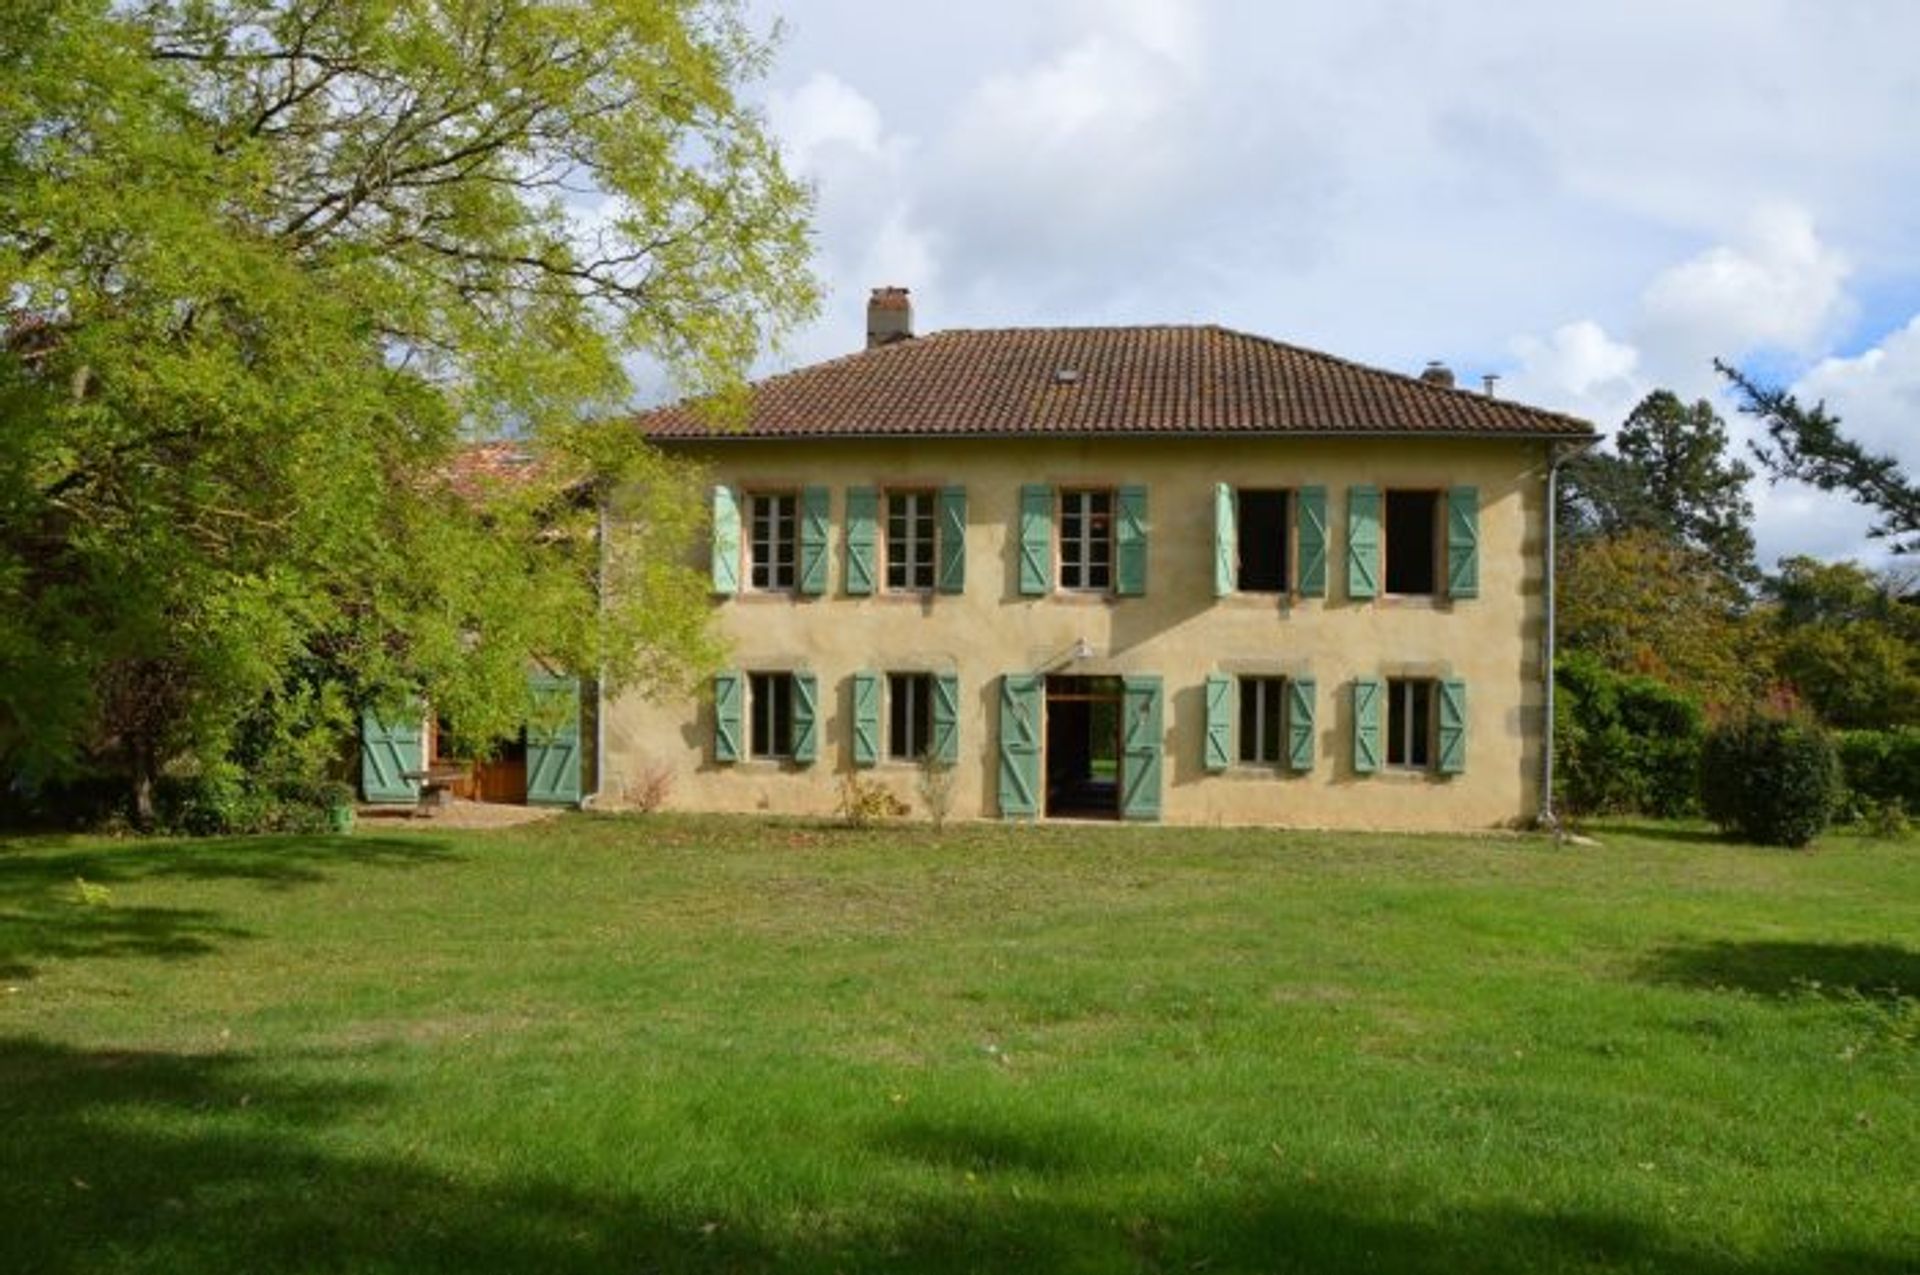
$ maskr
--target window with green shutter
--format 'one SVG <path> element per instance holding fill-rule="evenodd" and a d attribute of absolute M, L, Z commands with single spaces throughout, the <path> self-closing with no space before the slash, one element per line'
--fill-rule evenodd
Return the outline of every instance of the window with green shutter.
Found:
<path fill-rule="evenodd" d="M 877 531 L 879 492 L 873 487 L 853 487 L 846 491 L 845 564 L 844 588 L 847 594 L 857 596 L 870 595 L 876 591 Z"/>
<path fill-rule="evenodd" d="M 827 544 L 830 519 L 830 490 L 822 485 L 802 488 L 799 535 L 799 560 L 797 589 L 800 594 L 817 596 L 825 593 L 827 584 Z"/>
<path fill-rule="evenodd" d="M 940 592 L 950 594 L 963 593 L 965 585 L 967 502 L 965 487 L 949 486 L 940 489 L 938 504 L 938 572 L 937 587 Z"/>
<path fill-rule="evenodd" d="M 1116 557 L 1115 592 L 1124 596 L 1140 596 L 1146 592 L 1148 571 L 1148 493 L 1145 485 L 1124 485 L 1116 489 L 1115 553 Z"/>
<path fill-rule="evenodd" d="M 1052 586 L 1054 492 L 1049 485 L 1022 485 L 1020 496 L 1018 538 L 1019 552 L 1018 577 L 1019 593 L 1029 596 L 1048 594 Z"/>
<path fill-rule="evenodd" d="M 1352 766 L 1356 773 L 1373 773 L 1381 766 L 1381 702 L 1384 696 L 1384 687 L 1380 679 L 1355 679 L 1351 686 L 1353 743 Z"/>
<path fill-rule="evenodd" d="M 957 764 L 958 748 L 959 687 L 957 674 L 936 674 L 932 680 L 932 732 L 931 749 L 935 761 L 945 765 Z"/>
<path fill-rule="evenodd" d="M 1162 713 L 1162 679 L 1153 675 L 1128 675 L 1123 677 L 1121 785 L 1120 813 L 1124 820 L 1157 820 L 1161 813 L 1162 756 L 1163 744 Z"/>
<path fill-rule="evenodd" d="M 1287 766 L 1293 771 L 1304 772 L 1313 769 L 1315 752 L 1315 718 L 1317 687 L 1314 678 L 1296 677 L 1287 681 Z"/>
<path fill-rule="evenodd" d="M 1436 769 L 1442 773 L 1453 774 L 1464 772 L 1467 746 L 1467 703 L 1465 682 L 1458 679 L 1443 679 L 1437 683 L 1438 705 L 1436 736 Z"/>
<path fill-rule="evenodd" d="M 728 486 L 715 486 L 712 491 L 712 546 L 711 565 L 712 589 L 716 594 L 731 595 L 739 591 L 742 550 L 740 509 L 737 493 Z"/>
<path fill-rule="evenodd" d="M 713 749 L 716 762 L 735 762 L 742 756 L 742 744 L 744 687 L 742 674 L 737 671 L 725 671 L 715 675 L 713 680 L 715 727 Z"/>
<path fill-rule="evenodd" d="M 1235 591 L 1237 571 L 1237 543 L 1235 494 L 1233 487 L 1220 482 L 1215 488 L 1214 511 L 1214 589 L 1216 597 L 1224 597 Z"/>
<path fill-rule="evenodd" d="M 1324 486 L 1310 485 L 1299 488 L 1297 495 L 1298 505 L 1299 593 L 1305 597 L 1325 597 L 1327 589 L 1327 570 L 1328 562 L 1326 492 Z"/>
<path fill-rule="evenodd" d="M 857 767 L 870 767 L 876 765 L 879 757 L 880 707 L 880 676 L 873 672 L 857 672 L 850 679 L 852 730 L 852 762 Z"/>
<path fill-rule="evenodd" d="M 1231 764 L 1233 748 L 1233 703 L 1235 679 L 1229 675 L 1213 674 L 1206 678 L 1204 691 L 1205 729 L 1203 744 L 1203 766 L 1208 772 L 1219 772 L 1228 769 Z"/>
<path fill-rule="evenodd" d="M 1002 677 L 998 727 L 998 807 L 1002 818 L 1032 818 L 1038 813 L 1043 695 L 1043 679 L 1035 675 L 1011 674 Z"/>
<path fill-rule="evenodd" d="M 818 742 L 817 713 L 817 681 L 812 673 L 794 673 L 791 679 L 792 709 L 792 732 L 791 755 L 796 763 L 811 763 L 816 759 Z"/>
<path fill-rule="evenodd" d="M 371 803 L 396 803 L 416 801 L 419 790 L 417 781 L 404 778 L 408 772 L 419 772 L 425 768 L 425 739 L 423 713 L 415 711 L 391 720 L 383 720 L 372 708 L 363 711 L 361 738 L 362 763 L 361 782 L 363 799 Z"/>
<path fill-rule="evenodd" d="M 1380 494 L 1378 488 L 1368 485 L 1349 487 L 1347 515 L 1347 558 L 1348 568 L 1347 593 L 1350 598 L 1361 599 L 1372 598 L 1379 592 L 1380 546 Z"/>
<path fill-rule="evenodd" d="M 1457 598 L 1473 598 L 1478 596 L 1478 555 L 1479 509 L 1478 488 L 1471 486 L 1455 486 L 1447 492 L 1447 531 L 1446 535 L 1447 589 L 1449 596 Z"/>

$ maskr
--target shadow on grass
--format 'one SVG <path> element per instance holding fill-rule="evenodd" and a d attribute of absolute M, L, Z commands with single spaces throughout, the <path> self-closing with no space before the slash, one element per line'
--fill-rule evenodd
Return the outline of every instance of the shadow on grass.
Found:
<path fill-rule="evenodd" d="M 1689 846 L 1708 845 L 1732 846 L 1738 844 L 1711 826 L 1654 820 L 1602 819 L 1591 823 L 1591 831 L 1603 841 L 1610 836 L 1624 836 L 1639 840 Z"/>
<path fill-rule="evenodd" d="M 392 1095 L 377 1085 L 293 1081 L 264 1057 L 87 1051 L 31 1038 L 0 1041 L 0 1270 L 68 1275 L 109 1265 L 118 1270 L 245 1270 L 259 1275 L 310 1270 L 581 1273 L 603 1271 L 761 1272 L 1049 1270 L 1369 1271 L 1395 1275 L 1630 1269 L 1689 1275 L 1814 1275 L 1819 1272 L 1884 1275 L 1907 1268 L 1903 1255 L 1829 1249 L 1742 1260 L 1695 1250 L 1671 1232 L 1629 1218 L 1497 1208 L 1438 1210 L 1443 1221 L 1407 1220 L 1423 1204 L 1364 1184 L 1247 1184 L 1163 1200 L 1130 1192 L 1090 1199 L 1085 1182 L 1015 1194 L 984 1173 L 978 1183 L 932 1182 L 882 1208 L 863 1198 L 770 1187 L 763 1202 L 741 1197 L 741 1180 L 726 1174 L 710 1188 L 666 1165 L 670 1194 L 582 1190 L 558 1181 L 465 1174 L 433 1163 L 430 1150 L 385 1157 L 339 1151 L 354 1128 L 379 1128 Z M 672 1147 L 633 1146 L 631 1181 L 642 1181 Z M 1092 1155 L 1101 1171 L 1121 1175 L 1137 1167 L 1126 1147 Z M 965 1148 L 976 1138 L 946 1127 L 929 1136 Z M 916 1162 L 927 1157 L 912 1136 L 902 1151 Z"/>
<path fill-rule="evenodd" d="M 1810 994 L 1887 1001 L 1920 994 L 1920 952 L 1889 944 L 1865 944 L 1719 940 L 1708 942 L 1672 945 L 1656 950 L 1642 966 L 1642 977 L 1652 982 L 1709 989 L 1728 989 L 1764 995 Z"/>
<path fill-rule="evenodd" d="M 418 837 L 321 837 L 279 836 L 168 842 L 136 842 L 119 848 L 90 844 L 70 850 L 46 850 L 43 842 L 0 843 L 0 978 L 32 978 L 37 963 L 52 959 L 137 957 L 188 958 L 209 954 L 221 943 L 250 936 L 212 910 L 131 904 L 114 898 L 114 889 L 150 879 L 256 882 L 266 888 L 285 889 L 322 882 L 342 866 L 415 867 L 458 858 L 442 843 Z"/>

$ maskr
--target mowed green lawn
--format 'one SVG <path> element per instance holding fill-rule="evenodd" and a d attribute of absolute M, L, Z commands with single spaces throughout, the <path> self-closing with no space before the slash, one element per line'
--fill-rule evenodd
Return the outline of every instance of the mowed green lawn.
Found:
<path fill-rule="evenodd" d="M 1481 839 L 1087 827 L 842 830 L 797 822 L 572 817 L 519 830 L 469 834 L 365 826 L 353 837 L 188 843 L 0 841 L 0 1271 L 782 1271 L 1845 1272 L 1920 1270 L 1920 848 L 1836 835 L 1805 854 L 1722 846 L 1696 830 L 1614 828 L 1599 848 Z"/>

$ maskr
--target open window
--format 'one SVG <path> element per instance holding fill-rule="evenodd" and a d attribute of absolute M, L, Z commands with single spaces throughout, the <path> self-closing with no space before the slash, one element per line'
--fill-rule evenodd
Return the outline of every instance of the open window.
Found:
<path fill-rule="evenodd" d="M 1237 568 L 1236 588 L 1241 592 L 1264 593 L 1284 593 L 1289 586 L 1289 493 L 1284 490 L 1261 490 L 1241 489 L 1236 494 Z"/>
<path fill-rule="evenodd" d="M 1434 705 L 1436 682 L 1425 679 L 1392 679 L 1387 682 L 1388 712 L 1387 764 L 1392 767 L 1426 770 L 1432 767 L 1434 755 Z"/>
<path fill-rule="evenodd" d="M 932 676 L 922 673 L 896 673 L 888 675 L 888 722 L 887 755 L 892 760 L 912 761 L 920 759 L 928 750 L 932 736 L 932 705 L 934 692 Z"/>
<path fill-rule="evenodd" d="M 749 708 L 750 712 L 749 755 L 755 758 L 788 758 L 793 755 L 794 679 L 790 673 L 752 673 L 749 679 Z"/>
<path fill-rule="evenodd" d="M 1441 539 L 1440 492 L 1427 490 L 1389 490 L 1384 493 L 1385 569 L 1384 591 L 1389 594 L 1408 595 L 1432 595 L 1439 592 Z"/>

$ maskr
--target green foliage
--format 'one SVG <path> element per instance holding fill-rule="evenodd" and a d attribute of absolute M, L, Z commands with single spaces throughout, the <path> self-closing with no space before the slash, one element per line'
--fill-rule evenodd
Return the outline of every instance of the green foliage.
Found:
<path fill-rule="evenodd" d="M 1715 368 L 1742 396 L 1741 410 L 1765 423 L 1771 447 L 1754 446 L 1755 455 L 1773 477 L 1805 482 L 1827 492 L 1842 492 L 1875 513 L 1878 520 L 1869 534 L 1889 540 L 1895 553 L 1920 552 L 1920 486 L 1907 476 L 1894 456 L 1871 453 L 1841 432 L 1841 420 L 1827 412 L 1823 402 L 1806 408 L 1790 393 L 1757 384 L 1736 368 L 1716 359 Z"/>
<path fill-rule="evenodd" d="M 1837 728 L 1882 729 L 1920 722 L 1920 610 L 1899 600 L 1893 582 L 1850 563 L 1824 564 L 1804 557 L 1783 560 L 1779 576 L 1768 583 L 1777 603 L 1773 618 L 1778 635 L 1775 662 L 1778 677 L 1792 686 L 1826 723 Z"/>
<path fill-rule="evenodd" d="M 1678 818 L 1696 810 L 1700 751 L 1705 729 L 1698 704 L 1653 678 L 1614 673 L 1589 654 L 1573 653 L 1556 662 L 1556 803 L 1573 814 L 1639 813 Z"/>
<path fill-rule="evenodd" d="M 1827 733 L 1815 724 L 1797 717 L 1750 710 L 1730 717 L 1708 730 L 1701 756 L 1701 799 L 1706 815 L 1724 830 L 1756 844 L 1802 848 L 1825 829 L 1842 800 L 1841 772 L 1834 745 Z"/>
<path fill-rule="evenodd" d="M 1676 544 L 1657 532 L 1643 530 L 1568 544 L 1561 557 L 1558 579 L 1558 635 L 1563 650 L 1587 654 L 1615 673 L 1654 677 L 1705 705 L 1738 705 L 1754 700 L 1767 686 L 1770 634 L 1748 616 L 1743 589 L 1701 552 Z"/>
<path fill-rule="evenodd" d="M 1737 460 L 1729 460 L 1727 427 L 1705 399 L 1688 406 L 1668 390 L 1655 390 L 1637 405 L 1614 437 L 1615 454 L 1590 452 L 1571 460 L 1562 471 L 1561 510 L 1566 533 L 1576 540 L 1586 536 L 1614 537 L 1633 531 L 1652 532 L 1706 556 L 1726 577 L 1747 582 L 1758 575 L 1753 559 L 1752 508 L 1744 492 L 1753 471 Z"/>
<path fill-rule="evenodd" d="M 1836 746 L 1850 799 L 1862 812 L 1875 804 L 1898 803 L 1909 811 L 1920 811 L 1920 726 L 1886 731 L 1843 731 L 1836 734 Z"/>
<path fill-rule="evenodd" d="M 689 472 L 644 448 L 619 419 L 632 395 L 625 360 L 651 358 L 691 390 L 730 391 L 750 358 L 813 307 L 805 268 L 806 199 L 736 90 L 766 59 L 731 4 L 642 0 L 62 0 L 0 12 L 0 448 L 0 772 L 27 786 L 99 772 L 131 777 L 144 815 L 157 777 L 183 765 L 202 774 L 245 749 L 254 718 L 291 683 L 332 687 L 296 729 L 321 730 L 344 702 L 394 704 L 423 693 L 465 734 L 484 738 L 516 726 L 533 655 L 621 686 L 688 680 L 711 658 L 703 581 L 684 563 L 699 511 Z M 457 492 L 439 479 L 465 438 L 516 436 L 537 460 L 513 483 Z M 606 492 L 620 501 L 602 562 L 593 535 Z M 595 587 L 603 570 L 618 591 L 604 608 Z M 268 708 L 289 731 L 299 712 Z"/>

